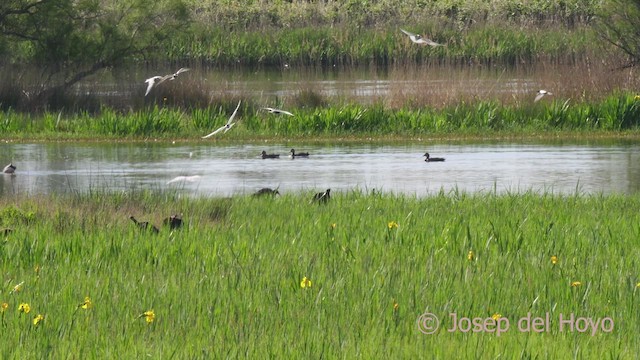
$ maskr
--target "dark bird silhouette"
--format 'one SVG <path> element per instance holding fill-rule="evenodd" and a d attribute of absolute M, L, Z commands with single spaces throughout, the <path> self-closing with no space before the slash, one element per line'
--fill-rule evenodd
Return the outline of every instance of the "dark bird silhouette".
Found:
<path fill-rule="evenodd" d="M 291 158 L 302 157 L 309 157 L 309 153 L 307 152 L 296 153 L 294 149 L 292 148 L 290 151 L 290 156 Z"/>
<path fill-rule="evenodd" d="M 280 155 L 278 154 L 267 154 L 266 151 L 262 151 L 261 155 L 262 159 L 270 159 L 279 158 Z"/>
<path fill-rule="evenodd" d="M 266 188 L 262 188 L 253 194 L 252 196 L 256 197 L 271 196 L 273 196 L 272 197 L 280 194 L 278 190 L 276 189 Z"/>
<path fill-rule="evenodd" d="M 326 203 L 329 201 L 330 197 L 330 193 L 331 189 L 328 189 L 324 192 L 316 193 L 313 198 L 312 201 L 315 201 L 321 203 Z"/>
<path fill-rule="evenodd" d="M 9 228 L 3 228 L 5 229 L 0 229 L 0 234 L 2 234 L 6 237 L 7 236 L 14 231 L 13 229 Z"/>
<path fill-rule="evenodd" d="M 181 227 L 182 227 L 183 222 L 182 218 L 178 215 L 174 214 L 163 220 L 163 224 L 166 226 L 168 225 L 171 230 L 177 229 Z"/>
<path fill-rule="evenodd" d="M 142 230 L 147 231 L 151 231 L 154 233 L 159 233 L 159 232 L 158 228 L 146 221 L 140 222 L 136 220 L 134 216 L 130 216 L 130 219 Z"/>
<path fill-rule="evenodd" d="M 445 160 L 444 158 L 434 157 L 430 157 L 430 155 L 428 152 L 423 155 L 425 158 L 425 162 L 444 162 Z"/>
<path fill-rule="evenodd" d="M 15 166 L 11 163 L 4 167 L 3 172 L 3 173 L 8 174 L 14 174 L 16 169 L 16 166 Z"/>

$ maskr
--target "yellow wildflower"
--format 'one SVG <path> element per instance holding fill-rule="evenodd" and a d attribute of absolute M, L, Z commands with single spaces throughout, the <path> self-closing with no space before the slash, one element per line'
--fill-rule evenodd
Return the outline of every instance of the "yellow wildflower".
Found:
<path fill-rule="evenodd" d="M 337 224 L 335 223 L 333 223 L 330 225 L 332 229 L 335 229 L 337 226 Z"/>
<path fill-rule="evenodd" d="M 44 319 L 45 318 L 44 315 L 40 314 L 38 314 L 33 320 L 33 324 L 34 326 L 38 326 Z"/>
<path fill-rule="evenodd" d="M 473 251 L 471 250 L 470 249 L 467 255 L 467 258 L 469 261 L 473 261 L 475 259 L 475 255 Z"/>
<path fill-rule="evenodd" d="M 399 309 L 399 305 L 394 299 L 393 304 L 393 309 L 394 311 L 398 311 Z"/>
<path fill-rule="evenodd" d="M 636 285 L 637 288 L 640 288 L 640 283 L 639 281 Z M 3 306 L 5 305 L 4 303 Z"/>
<path fill-rule="evenodd" d="M 152 323 L 155 319 L 155 315 L 154 310 L 147 310 L 149 311 L 145 311 L 140 317 L 142 317 L 144 316 L 147 323 Z"/>
<path fill-rule="evenodd" d="M 636 95 L 635 98 L 635 100 L 640 100 L 640 95 Z"/>
<path fill-rule="evenodd" d="M 492 315 L 492 319 L 495 320 L 497 320 L 501 318 L 502 316 L 501 314 L 497 313 L 496 313 Z"/>
<path fill-rule="evenodd" d="M 92 307 L 92 303 L 90 298 L 87 296 L 86 298 L 85 296 L 84 302 L 78 305 L 78 307 L 82 307 L 81 308 L 86 310 Z"/>
<path fill-rule="evenodd" d="M 389 229 L 398 228 L 399 226 L 399 225 L 396 221 L 392 221 L 388 223 L 388 227 Z"/>
<path fill-rule="evenodd" d="M 301 281 L 300 286 L 303 288 L 310 288 L 312 285 L 312 283 L 310 279 L 308 279 L 305 275 Z"/>
<path fill-rule="evenodd" d="M 3 313 L 7 310 L 9 306 L 8 303 L 4 302 L 3 302 L 0 307 L 0 312 L 4 312 Z"/>
<path fill-rule="evenodd" d="M 558 257 L 554 255 L 555 256 L 551 256 L 551 261 L 552 265 L 556 265 L 558 261 Z"/>
<path fill-rule="evenodd" d="M 21 312 L 25 313 L 25 314 L 30 312 L 30 305 L 27 303 L 21 303 L 18 308 L 18 311 Z"/>
<path fill-rule="evenodd" d="M 582 285 L 583 284 L 579 281 L 575 281 L 571 283 L 571 287 L 577 287 Z"/>

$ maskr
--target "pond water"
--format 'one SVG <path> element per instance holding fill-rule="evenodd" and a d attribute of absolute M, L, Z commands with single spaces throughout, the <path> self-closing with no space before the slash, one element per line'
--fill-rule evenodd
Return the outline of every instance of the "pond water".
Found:
<path fill-rule="evenodd" d="M 527 191 L 563 193 L 614 193 L 631 194 L 640 191 L 640 144 L 626 142 L 549 144 L 499 142 L 471 144 L 419 142 L 403 144 L 312 144 L 270 143 L 223 146 L 200 143 L 172 144 L 159 142 L 139 144 L 52 143 L 36 144 L 0 144 L 2 166 L 12 160 L 17 167 L 16 175 L 0 175 L 0 194 L 85 192 L 91 190 L 118 191 L 136 189 L 172 190 L 190 195 L 223 196 L 252 193 L 263 187 L 279 188 L 280 192 L 314 192 L 330 188 L 336 193 L 353 189 L 370 190 L 425 196 L 441 191 L 490 192 L 520 192 Z M 288 154 L 291 147 L 312 153 L 309 158 L 288 159 Z M 447 161 L 426 163 L 422 156 L 427 149 L 432 156 L 445 157 Z M 279 159 L 260 159 L 261 150 L 281 154 Z M 191 177 L 187 179 L 168 183 L 179 176 Z"/>

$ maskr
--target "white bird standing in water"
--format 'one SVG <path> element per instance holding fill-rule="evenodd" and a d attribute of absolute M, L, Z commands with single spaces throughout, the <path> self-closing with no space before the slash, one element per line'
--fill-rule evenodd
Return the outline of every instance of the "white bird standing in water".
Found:
<path fill-rule="evenodd" d="M 16 169 L 16 166 L 15 166 L 11 163 L 4 167 L 3 172 L 3 173 L 8 174 L 14 174 Z"/>
<path fill-rule="evenodd" d="M 224 130 L 224 134 L 225 133 L 230 130 L 233 125 L 236 125 L 233 121 L 236 115 L 241 103 L 240 99 L 236 108 L 231 116 L 225 125 L 219 128 L 211 133 L 207 135 L 202 137 L 204 139 L 208 138 L 218 133 L 223 130 Z"/>
<path fill-rule="evenodd" d="M 543 98 L 544 96 L 549 95 L 554 95 L 550 92 L 545 90 L 539 90 L 534 100 L 534 102 L 536 102 Z"/>
<path fill-rule="evenodd" d="M 264 109 L 273 114 L 283 114 L 291 116 L 294 116 L 294 114 L 290 112 L 283 110 L 274 108 L 266 107 L 262 109 Z"/>
<path fill-rule="evenodd" d="M 426 45 L 434 47 L 441 46 L 445 46 L 445 45 L 435 42 L 430 39 L 422 37 L 421 35 L 412 33 L 402 29 L 400 29 L 404 34 L 408 35 L 412 42 L 421 45 L 425 46 Z"/>
<path fill-rule="evenodd" d="M 163 82 L 167 80 L 175 80 L 178 76 L 178 75 L 182 73 L 191 70 L 188 68 L 180 68 L 179 70 L 172 74 L 167 75 L 163 76 L 154 76 L 145 80 L 145 83 L 147 83 L 147 89 L 145 93 L 146 97 L 154 87 L 157 86 Z"/>

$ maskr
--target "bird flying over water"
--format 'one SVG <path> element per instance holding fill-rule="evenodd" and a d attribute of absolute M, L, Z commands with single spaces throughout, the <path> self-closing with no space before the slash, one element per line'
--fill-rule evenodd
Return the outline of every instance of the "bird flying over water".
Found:
<path fill-rule="evenodd" d="M 278 115 L 283 114 L 291 116 L 294 116 L 294 114 L 290 112 L 284 110 L 273 108 L 267 107 L 263 108 L 263 109 L 273 114 L 277 114 Z"/>
<path fill-rule="evenodd" d="M 224 134 L 225 133 L 230 130 L 233 125 L 236 125 L 233 121 L 236 115 L 238 110 L 241 103 L 240 99 L 236 108 L 231 116 L 225 125 L 219 128 L 211 133 L 207 135 L 202 137 L 204 139 L 208 138 L 224 130 Z"/>
<path fill-rule="evenodd" d="M 426 46 L 426 45 L 434 47 L 441 46 L 445 46 L 445 45 L 432 41 L 431 39 L 425 38 L 421 35 L 412 33 L 402 29 L 399 29 L 410 38 L 412 42 L 417 44 L 420 45 Z"/>
<path fill-rule="evenodd" d="M 539 90 L 534 100 L 534 102 L 536 102 L 543 98 L 545 96 L 549 95 L 553 95 L 552 93 L 546 90 L 540 89 L 542 90 Z"/>
<path fill-rule="evenodd" d="M 178 76 L 180 74 L 184 72 L 190 71 L 190 69 L 188 68 L 181 68 L 173 74 L 169 75 L 167 75 L 168 78 L 166 79 L 171 80 L 175 80 Z"/>
<path fill-rule="evenodd" d="M 162 76 L 154 76 L 145 80 L 145 83 L 147 83 L 147 89 L 145 93 L 145 96 L 147 96 L 153 88 L 157 86 L 163 82 L 167 80 L 175 80 L 178 76 L 178 75 L 182 73 L 191 70 L 188 68 L 180 68 L 179 70 L 172 74 L 170 74 Z"/>

